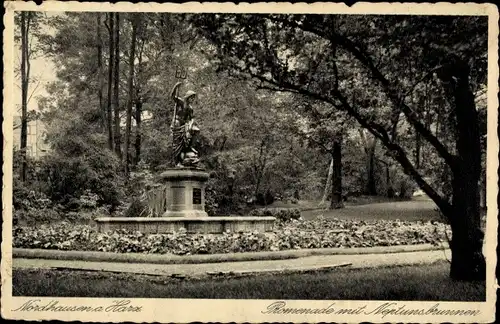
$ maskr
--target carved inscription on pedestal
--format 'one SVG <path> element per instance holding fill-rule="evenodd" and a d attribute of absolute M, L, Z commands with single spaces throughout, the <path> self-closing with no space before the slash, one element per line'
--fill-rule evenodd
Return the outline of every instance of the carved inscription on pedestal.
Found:
<path fill-rule="evenodd" d="M 194 205 L 198 205 L 201 204 L 201 189 L 199 188 L 193 188 L 193 203 Z"/>

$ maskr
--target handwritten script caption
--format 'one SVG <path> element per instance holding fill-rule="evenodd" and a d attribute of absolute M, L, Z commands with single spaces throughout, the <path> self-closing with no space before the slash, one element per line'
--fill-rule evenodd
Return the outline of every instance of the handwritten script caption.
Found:
<path fill-rule="evenodd" d="M 287 307 L 286 301 L 277 301 L 268 305 L 266 309 L 261 311 L 264 314 L 273 314 L 322 315 L 377 315 L 383 318 L 390 315 L 397 316 L 408 316 L 412 315 L 421 316 L 476 316 L 480 315 L 480 311 L 476 309 L 448 309 L 437 303 L 427 308 L 412 308 L 403 303 L 391 302 L 384 303 L 375 307 L 366 305 L 362 305 L 354 308 L 339 307 L 335 307 L 335 302 L 324 308 L 307 308 Z"/>
<path fill-rule="evenodd" d="M 39 299 L 31 299 L 12 311 L 23 312 L 95 312 L 118 313 L 131 313 L 129 312 L 137 313 L 142 311 L 142 306 L 134 306 L 130 300 L 116 300 L 107 305 L 89 306 L 64 304 L 57 300 L 52 300 L 48 302 L 43 302 Z"/>

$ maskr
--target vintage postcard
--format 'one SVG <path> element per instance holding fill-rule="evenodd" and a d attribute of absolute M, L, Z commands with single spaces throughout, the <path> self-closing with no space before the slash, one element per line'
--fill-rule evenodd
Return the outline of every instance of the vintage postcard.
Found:
<path fill-rule="evenodd" d="M 3 47 L 3 135 L 1 313 L 6 319 L 100 322 L 410 322 L 486 323 L 495 321 L 498 169 L 498 7 L 487 4 L 463 4 L 357 3 L 352 6 L 330 3 L 160 3 L 35 2 L 5 1 Z"/>

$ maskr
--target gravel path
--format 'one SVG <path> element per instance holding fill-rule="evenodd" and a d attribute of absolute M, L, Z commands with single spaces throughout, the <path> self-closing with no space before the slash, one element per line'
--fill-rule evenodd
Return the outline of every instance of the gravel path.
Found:
<path fill-rule="evenodd" d="M 399 253 L 352 255 L 333 255 L 311 256 L 286 260 L 271 260 L 215 263 L 193 264 L 146 264 L 76 261 L 36 259 L 13 259 L 13 268 L 57 268 L 87 270 L 170 276 L 201 277 L 212 274 L 234 273 L 235 274 L 267 272 L 302 271 L 348 266 L 352 268 L 366 268 L 397 265 L 427 264 L 450 258 L 450 250 L 438 250 L 436 251 L 406 252 Z"/>

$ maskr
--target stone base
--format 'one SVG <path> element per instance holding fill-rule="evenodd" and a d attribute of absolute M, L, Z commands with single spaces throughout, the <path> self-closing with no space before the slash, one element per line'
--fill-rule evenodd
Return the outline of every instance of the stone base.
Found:
<path fill-rule="evenodd" d="M 269 232 L 273 230 L 275 218 L 273 217 L 237 216 L 199 217 L 193 217 L 114 217 L 98 218 L 96 220 L 99 232 L 103 232 L 121 229 L 136 231 L 146 234 L 167 233 L 177 232 L 183 228 L 189 233 L 197 233 L 212 234 L 228 232 Z"/>
<path fill-rule="evenodd" d="M 168 211 L 163 214 L 163 217 L 209 217 L 207 213 L 205 211 L 199 210 L 184 210 L 180 211 Z"/>
<path fill-rule="evenodd" d="M 201 169 L 185 168 L 177 168 L 167 170 L 160 175 L 160 181 L 165 184 L 166 211 L 162 217 L 209 217 L 205 210 L 205 183 L 209 178 L 209 174 Z"/>

